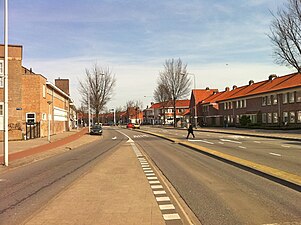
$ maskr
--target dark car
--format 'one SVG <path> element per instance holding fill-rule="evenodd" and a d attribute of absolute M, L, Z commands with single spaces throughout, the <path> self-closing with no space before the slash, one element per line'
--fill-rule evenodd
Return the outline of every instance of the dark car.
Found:
<path fill-rule="evenodd" d="M 90 134 L 93 135 L 94 134 L 98 135 L 102 135 L 103 130 L 102 132 L 102 126 L 98 124 L 97 125 L 93 125 L 90 130 Z"/>

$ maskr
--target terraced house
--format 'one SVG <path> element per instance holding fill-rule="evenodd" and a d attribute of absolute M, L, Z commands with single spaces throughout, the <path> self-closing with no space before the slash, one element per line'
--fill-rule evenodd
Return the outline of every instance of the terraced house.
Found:
<path fill-rule="evenodd" d="M 23 48 L 19 45 L 9 45 L 8 76 L 8 93 L 9 99 L 8 104 L 9 140 L 18 140 L 39 137 L 47 136 L 49 131 L 49 124 L 50 126 L 50 135 L 66 131 L 75 126 L 76 121 L 75 114 L 75 107 L 69 93 L 69 80 L 63 79 L 57 79 L 55 84 L 53 84 L 47 80 L 48 79 L 41 74 L 36 74 L 33 71 L 22 66 L 22 54 Z M 3 104 L 3 96 L 4 92 L 3 85 L 4 51 L 4 46 L 0 44 L 0 131 L 1 129 L 0 136 L 3 137 Z"/>
<path fill-rule="evenodd" d="M 208 126 L 241 126 L 241 117 L 245 116 L 250 119 L 248 124 L 249 126 L 287 128 L 301 128 L 301 73 L 294 73 L 284 76 L 270 75 L 267 80 L 256 82 L 256 83 L 251 79 L 248 84 L 240 87 L 234 85 L 231 90 L 227 87 L 223 92 L 215 92 L 210 96 L 202 101 L 199 107 L 200 115 L 198 119 Z"/>

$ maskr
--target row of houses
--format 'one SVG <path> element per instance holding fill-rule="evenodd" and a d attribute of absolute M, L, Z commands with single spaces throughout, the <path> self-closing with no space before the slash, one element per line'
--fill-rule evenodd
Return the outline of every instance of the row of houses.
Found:
<path fill-rule="evenodd" d="M 51 135 L 67 131 L 76 126 L 76 111 L 73 100 L 71 99 L 69 91 L 69 79 L 56 79 L 54 84 L 41 74 L 36 74 L 30 69 L 26 68 L 22 65 L 23 47 L 19 45 L 9 45 L 8 50 L 8 121 L 9 133 L 8 131 L 9 140 L 19 140 L 47 136 L 49 131 Z M 4 45 L 0 45 L 0 139 L 3 140 L 3 133 L 4 101 Z"/>
<path fill-rule="evenodd" d="M 279 76 L 272 74 L 266 80 L 258 82 L 251 80 L 246 85 L 239 87 L 235 85 L 232 88 L 226 87 L 224 91 L 209 88 L 192 90 L 190 100 L 187 107 L 187 100 L 177 101 L 177 121 L 191 122 L 194 125 L 196 120 L 198 126 L 239 126 L 279 128 L 301 128 L 301 73 L 287 74 L 289 75 Z M 164 110 L 172 113 L 172 106 L 168 106 L 166 110 L 163 103 L 157 103 L 144 110 L 144 122 L 150 124 L 165 123 L 169 122 L 162 118 Z M 167 116 L 170 121 L 174 120 L 172 114 Z M 186 102 L 180 108 L 181 102 Z M 245 118 L 244 123 L 242 118 Z"/>

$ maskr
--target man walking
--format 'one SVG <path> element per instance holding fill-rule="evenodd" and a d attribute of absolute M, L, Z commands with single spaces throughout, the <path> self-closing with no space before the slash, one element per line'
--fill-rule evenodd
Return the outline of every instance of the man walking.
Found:
<path fill-rule="evenodd" d="M 186 139 L 188 139 L 188 138 L 191 133 L 194 139 L 195 137 L 195 136 L 193 132 L 193 128 L 192 124 L 190 124 L 188 130 L 187 128 L 188 132 Z"/>

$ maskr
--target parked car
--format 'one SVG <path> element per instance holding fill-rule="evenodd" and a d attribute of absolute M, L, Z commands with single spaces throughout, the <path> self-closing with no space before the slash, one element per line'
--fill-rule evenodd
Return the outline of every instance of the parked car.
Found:
<path fill-rule="evenodd" d="M 140 129 L 140 124 L 134 124 L 133 127 L 135 129 Z"/>
<path fill-rule="evenodd" d="M 100 124 L 96 124 L 92 126 L 90 130 L 90 135 L 94 135 L 92 134 L 98 135 L 102 135 L 103 132 L 102 127 Z"/>
<path fill-rule="evenodd" d="M 127 126 L 127 128 L 133 128 L 134 126 L 134 124 L 132 123 L 128 123 Z"/>

